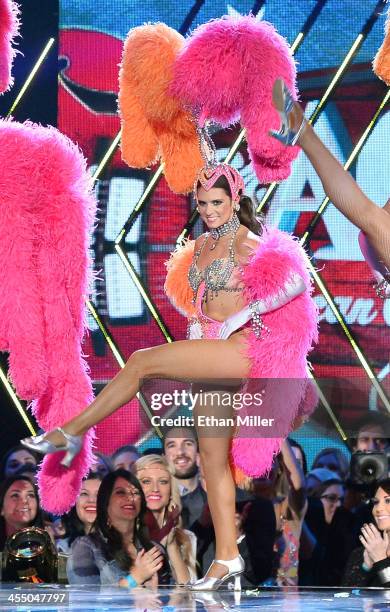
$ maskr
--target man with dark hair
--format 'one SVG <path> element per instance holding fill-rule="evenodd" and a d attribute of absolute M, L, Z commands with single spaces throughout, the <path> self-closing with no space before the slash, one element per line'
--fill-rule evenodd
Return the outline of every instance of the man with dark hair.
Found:
<path fill-rule="evenodd" d="M 351 438 L 354 451 L 360 451 L 364 452 L 371 451 L 375 451 L 382 452 L 386 450 L 389 444 L 390 421 L 389 417 L 375 412 L 369 412 L 357 423 L 355 428 L 357 433 L 355 438 Z"/>

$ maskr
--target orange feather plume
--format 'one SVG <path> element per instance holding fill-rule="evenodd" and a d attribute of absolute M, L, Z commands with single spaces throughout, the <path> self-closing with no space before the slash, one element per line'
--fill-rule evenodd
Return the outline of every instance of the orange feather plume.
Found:
<path fill-rule="evenodd" d="M 187 193 L 191 191 L 198 171 L 204 165 L 200 151 L 195 124 L 190 113 L 185 110 L 180 101 L 169 93 L 175 59 L 184 42 L 184 38 L 173 29 L 161 23 L 137 27 L 131 30 L 125 42 L 119 78 L 119 105 L 122 127 L 122 157 L 130 167 L 145 168 L 161 159 L 165 166 L 165 177 L 172 191 L 179 193 Z"/>

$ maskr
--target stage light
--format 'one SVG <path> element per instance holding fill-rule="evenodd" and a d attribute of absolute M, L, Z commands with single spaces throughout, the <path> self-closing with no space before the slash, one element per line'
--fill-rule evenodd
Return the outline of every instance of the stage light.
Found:
<path fill-rule="evenodd" d="M 142 297 L 152 316 L 162 332 L 167 342 L 170 343 L 174 341 L 163 321 L 161 316 L 141 280 L 125 253 L 120 244 L 115 244 L 115 249 L 121 259 Z"/>
<path fill-rule="evenodd" d="M 14 102 L 11 107 L 6 116 L 7 118 L 11 116 L 17 106 L 30 85 L 43 62 L 47 56 L 49 52 L 55 41 L 55 38 L 50 38 L 46 44 L 43 50 L 34 66 L 22 87 Z"/>
<path fill-rule="evenodd" d="M 0 366 L 0 379 L 5 387 L 21 417 L 24 422 L 32 435 L 35 436 L 37 433 L 31 422 L 28 417 L 19 399 L 14 390 L 7 377 Z"/>

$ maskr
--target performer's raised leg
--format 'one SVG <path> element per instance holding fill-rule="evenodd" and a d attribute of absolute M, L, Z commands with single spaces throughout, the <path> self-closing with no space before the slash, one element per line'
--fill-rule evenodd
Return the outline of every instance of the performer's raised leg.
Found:
<path fill-rule="evenodd" d="M 350 174 L 343 167 L 315 133 L 311 125 L 306 122 L 302 110 L 298 104 L 289 99 L 289 93 L 282 80 L 277 80 L 274 85 L 273 98 L 274 104 L 282 118 L 282 128 L 280 132 L 271 131 L 272 135 L 286 144 L 299 144 L 306 154 L 320 178 L 326 193 L 331 201 L 351 222 L 364 231 L 379 257 L 390 270 L 390 206 L 389 202 L 382 208 L 375 204 L 364 194 Z"/>

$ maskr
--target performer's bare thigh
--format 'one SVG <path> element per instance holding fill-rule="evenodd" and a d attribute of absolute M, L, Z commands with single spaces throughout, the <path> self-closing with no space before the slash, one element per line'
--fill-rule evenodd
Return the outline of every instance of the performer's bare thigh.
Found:
<path fill-rule="evenodd" d="M 238 332 L 226 340 L 185 340 L 137 351 L 137 359 L 141 359 L 140 368 L 140 374 L 145 377 L 158 377 L 185 381 L 199 379 L 245 378 L 249 375 L 250 367 L 250 361 L 245 354 L 246 345 L 245 338 L 245 332 Z"/>

